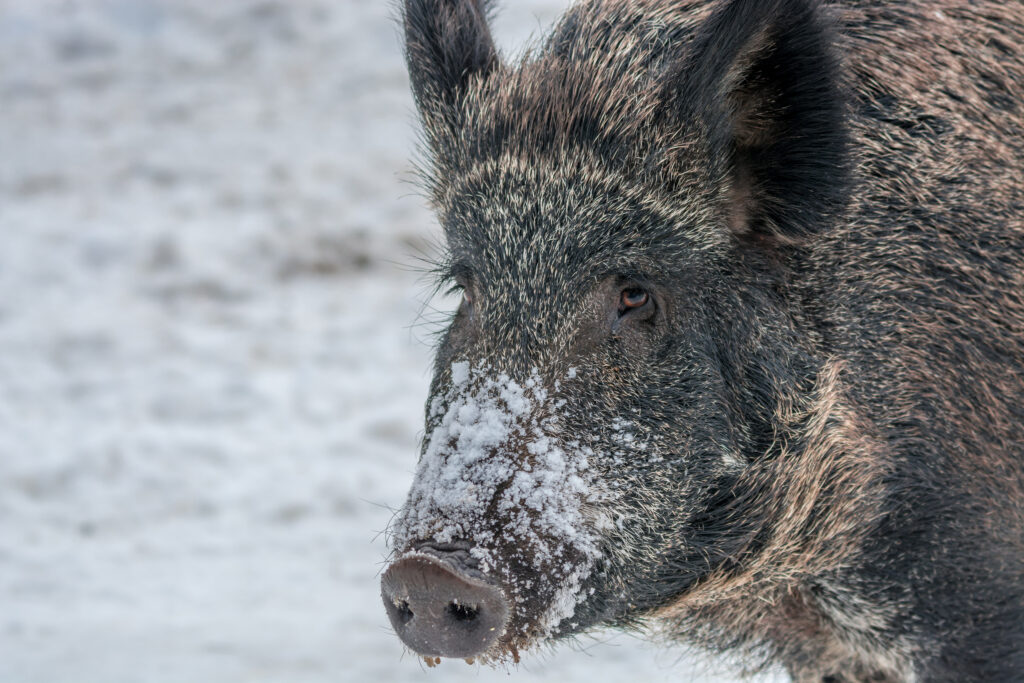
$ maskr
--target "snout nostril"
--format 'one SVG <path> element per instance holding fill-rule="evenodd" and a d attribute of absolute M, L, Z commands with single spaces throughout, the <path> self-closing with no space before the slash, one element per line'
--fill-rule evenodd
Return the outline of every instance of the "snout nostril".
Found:
<path fill-rule="evenodd" d="M 398 599 L 394 599 L 393 602 L 397 612 L 397 618 L 402 625 L 407 624 L 414 616 L 414 614 L 410 608 L 406 600 Z"/>
<path fill-rule="evenodd" d="M 382 576 L 382 596 L 391 624 L 404 643 L 419 654 L 430 657 L 475 657 L 487 651 L 503 636 L 510 616 L 510 604 L 500 589 L 459 564 L 456 556 L 411 554 L 394 562 Z"/>
<path fill-rule="evenodd" d="M 461 622 L 471 622 L 476 619 L 479 613 L 479 608 L 474 605 L 463 605 L 457 600 L 450 602 L 446 609 L 447 613 L 456 621 Z"/>

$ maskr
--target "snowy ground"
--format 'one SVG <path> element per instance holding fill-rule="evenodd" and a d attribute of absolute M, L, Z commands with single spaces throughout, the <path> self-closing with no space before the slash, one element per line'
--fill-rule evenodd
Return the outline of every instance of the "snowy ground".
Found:
<path fill-rule="evenodd" d="M 437 231 L 408 183 L 414 122 L 389 1 L 377 0 L 0 0 L 0 498 L 0 679 L 3 683 L 201 681 L 718 681 L 679 651 L 612 634 L 530 659 L 509 673 L 448 662 L 429 672 L 390 634 L 377 590 L 385 547 L 380 532 L 409 487 L 417 447 L 435 314 L 420 315 L 426 290 L 410 266 Z M 497 33 L 504 46 L 518 45 L 565 6 L 561 0 L 514 0 L 499 18 Z"/>

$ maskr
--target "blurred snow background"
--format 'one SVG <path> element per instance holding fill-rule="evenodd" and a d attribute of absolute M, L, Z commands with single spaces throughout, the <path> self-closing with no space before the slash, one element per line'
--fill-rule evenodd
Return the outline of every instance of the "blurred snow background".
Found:
<path fill-rule="evenodd" d="M 605 634 L 528 659 L 508 673 L 449 661 L 429 672 L 390 634 L 377 591 L 389 508 L 401 505 L 414 469 L 430 360 L 428 291 L 414 263 L 438 231 L 408 179 L 416 129 L 391 3 L 383 0 L 0 0 L 0 682 L 290 681 L 712 681 L 710 665 L 624 635 Z M 509 0 L 494 28 L 508 52 L 558 16 L 565 0 Z"/>

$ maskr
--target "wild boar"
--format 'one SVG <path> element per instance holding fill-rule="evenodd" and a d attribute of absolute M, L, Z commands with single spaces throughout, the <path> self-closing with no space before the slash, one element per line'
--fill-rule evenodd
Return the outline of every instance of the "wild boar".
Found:
<path fill-rule="evenodd" d="M 778 661 L 799 681 L 1024 681 L 1024 24 L 1024 3 L 989 0 L 587 0 L 574 5 L 539 46 L 512 64 L 501 60 L 487 27 L 491 4 L 483 0 L 405 0 L 403 16 L 408 65 L 427 150 L 424 181 L 447 242 L 440 276 L 465 294 L 437 351 L 423 447 L 411 492 L 390 530 L 393 557 L 381 580 L 385 607 L 400 639 L 421 656 L 504 659 L 532 646 L 604 625 L 647 628 L 760 665 Z"/>

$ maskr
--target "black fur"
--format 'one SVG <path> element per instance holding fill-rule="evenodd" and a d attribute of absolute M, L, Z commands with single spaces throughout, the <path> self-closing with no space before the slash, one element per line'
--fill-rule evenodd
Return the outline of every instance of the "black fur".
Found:
<path fill-rule="evenodd" d="M 750 668 L 777 660 L 799 681 L 1024 681 L 1024 227 L 1024 5 L 990 0 L 842 0 L 590 0 L 574 5 L 539 49 L 514 66 L 500 63 L 485 21 L 490 6 L 469 0 L 407 0 L 404 18 L 410 71 L 429 146 L 425 181 L 447 239 L 446 275 L 467 294 L 438 350 L 421 472 L 458 460 L 457 444 L 433 440 L 463 405 L 502 384 L 546 388 L 480 462 L 507 464 L 510 480 L 475 490 L 482 504 L 459 517 L 416 487 L 396 523 L 393 545 L 398 554 L 454 534 L 494 561 L 487 573 L 517 605 L 492 659 L 600 624 L 658 624 L 676 638 L 745 655 Z M 562 500 L 579 515 L 574 535 L 544 528 L 538 511 L 507 497 L 515 475 L 542 473 L 548 443 L 555 443 L 587 488 Z M 551 608 L 567 589 L 577 599 L 570 616 Z M 634 312 L 621 297 L 648 294 L 650 304 Z M 472 380 L 455 382 L 453 362 L 473 368 Z"/>
<path fill-rule="evenodd" d="M 491 5 L 490 0 L 417 0 L 406 3 L 403 20 L 406 42 L 406 56 L 415 100 L 427 123 L 428 132 L 437 126 L 443 126 L 454 132 L 461 123 L 458 113 L 462 105 L 461 101 L 470 78 L 484 77 L 498 67 L 498 55 L 490 34 L 487 18 Z"/>
<path fill-rule="evenodd" d="M 693 44 L 665 81 L 686 129 L 697 127 L 707 130 L 711 158 L 727 164 L 731 183 L 748 196 L 739 227 L 794 240 L 816 234 L 844 210 L 848 195 L 848 134 L 845 120 L 846 106 L 831 29 L 822 9 L 801 0 L 751 0 L 721 4 L 693 36 Z"/>

